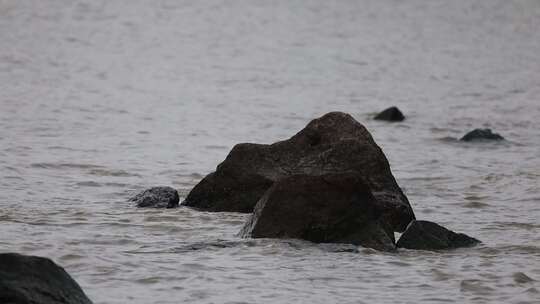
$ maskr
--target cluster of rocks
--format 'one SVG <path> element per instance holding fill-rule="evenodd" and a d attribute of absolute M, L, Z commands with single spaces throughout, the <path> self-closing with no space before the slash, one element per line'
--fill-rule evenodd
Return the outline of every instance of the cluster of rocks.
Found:
<path fill-rule="evenodd" d="M 482 129 L 475 129 L 469 132 L 458 140 L 468 142 L 491 141 L 499 141 L 505 139 L 499 134 L 492 132 L 492 130 L 487 128 Z M 378 120 L 392 122 L 400 122 L 406 120 L 404 115 L 397 107 L 393 106 L 386 109 L 374 116 L 374 120 Z"/>
<path fill-rule="evenodd" d="M 209 174 L 198 183 L 188 195 L 182 205 L 206 211 L 252 213 L 239 233 L 242 237 L 265 238 L 297 238 L 319 243 L 348 243 L 383 251 L 394 251 L 398 248 L 437 250 L 456 248 L 474 245 L 481 242 L 464 234 L 453 232 L 435 223 L 417 220 L 407 198 L 392 175 L 388 161 L 365 127 L 348 114 L 337 112 L 332 112 L 310 122 L 305 128 L 289 139 L 268 145 L 243 143 L 236 145 L 214 172 Z M 58 265 L 46 258 L 6 253 L 0 255 L 0 303 L 92 304 L 77 283 Z M 155 187 L 144 191 L 130 199 L 137 207 L 172 208 L 180 206 L 178 191 L 170 187 Z M 462 141 L 487 140 L 503 140 L 501 136 L 488 129 L 478 129 L 463 136 Z M 390 121 L 403 121 L 405 117 L 398 108 L 392 107 L 377 115 L 375 119 Z M 404 232 L 396 243 L 393 232 Z"/>
<path fill-rule="evenodd" d="M 499 141 L 505 139 L 499 134 L 492 132 L 492 130 L 487 128 L 482 129 L 475 129 L 469 132 L 462 137 L 460 141 L 470 142 L 477 141 Z M 397 107 L 393 106 L 386 109 L 374 116 L 374 120 L 378 120 L 392 122 L 400 122 L 406 120 L 404 115 Z"/>
<path fill-rule="evenodd" d="M 391 172 L 388 160 L 365 127 L 348 114 L 337 112 L 332 112 L 310 122 L 306 127 L 289 139 L 268 145 L 247 143 L 236 144 L 222 163 L 195 186 L 187 196 L 182 205 L 206 211 L 252 213 L 239 234 L 244 237 L 263 238 L 296 238 L 321 243 L 349 243 L 384 251 L 393 251 L 400 247 L 414 249 L 439 250 L 474 245 L 480 241 L 462 234 L 457 234 L 437 224 L 425 221 L 417 221 L 410 204 Z M 138 206 L 170 207 L 178 205 L 178 194 L 172 194 L 171 188 L 161 187 L 140 193 L 134 199 Z M 404 119 L 403 113 L 394 107 L 382 112 L 377 118 L 395 121 Z M 393 232 L 404 232 L 397 243 Z"/>

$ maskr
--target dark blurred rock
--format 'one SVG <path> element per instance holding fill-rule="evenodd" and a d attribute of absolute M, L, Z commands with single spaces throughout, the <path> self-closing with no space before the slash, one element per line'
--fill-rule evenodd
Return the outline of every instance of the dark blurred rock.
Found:
<path fill-rule="evenodd" d="M 256 205 L 254 212 L 245 225 L 240 233 L 243 237 L 266 238 L 293 238 L 302 239 L 318 243 L 348 243 L 385 251 L 393 251 L 396 247 L 392 228 L 385 221 L 382 215 L 382 210 L 373 196 L 368 185 L 357 172 L 328 174 L 318 176 L 296 175 L 288 177 L 276 182 L 263 196 Z"/>
<path fill-rule="evenodd" d="M 179 196 L 177 190 L 170 187 L 153 187 L 142 192 L 131 198 L 129 200 L 135 202 L 137 207 L 165 208 L 173 208 L 178 207 L 179 203 Z"/>
<path fill-rule="evenodd" d="M 26 256 L 14 253 L 4 253 L 0 255 L 0 303 L 25 304 L 91 304 L 91 302 L 86 296 L 80 287 L 63 268 L 46 258 L 31 256 Z"/>
<path fill-rule="evenodd" d="M 476 129 L 474 130 L 469 132 L 459 140 L 466 141 L 473 141 L 498 140 L 504 140 L 504 138 L 500 135 L 496 133 L 493 133 L 491 129 Z"/>
<path fill-rule="evenodd" d="M 379 120 L 381 120 L 393 122 L 398 122 L 402 121 L 406 118 L 403 114 L 397 107 L 393 106 L 393 107 L 388 108 L 378 114 L 374 117 L 374 119 Z"/>
<path fill-rule="evenodd" d="M 472 246 L 481 242 L 474 238 L 468 236 L 462 233 L 456 233 L 445 228 L 435 223 L 427 221 L 417 221 L 415 220 L 409 224 L 406 230 L 401 236 L 396 245 L 401 248 L 427 250 L 438 250 Z"/>
<path fill-rule="evenodd" d="M 410 221 L 414 219 L 414 214 L 407 199 L 393 177 L 387 159 L 366 128 L 349 115 L 341 112 L 332 112 L 310 122 L 304 129 L 289 139 L 269 145 L 259 144 L 239 144 L 235 146 L 224 161 L 217 167 L 216 171 L 208 175 L 192 189 L 183 204 L 204 210 L 211 211 L 252 212 L 255 205 L 268 188 L 277 180 L 293 175 L 300 174 L 316 176 L 331 173 L 354 171 L 361 175 L 365 180 L 382 210 L 383 216 L 395 231 L 403 231 Z"/>
<path fill-rule="evenodd" d="M 520 284 L 524 284 L 534 282 L 536 281 L 522 272 L 517 272 L 512 275 L 515 283 Z"/>

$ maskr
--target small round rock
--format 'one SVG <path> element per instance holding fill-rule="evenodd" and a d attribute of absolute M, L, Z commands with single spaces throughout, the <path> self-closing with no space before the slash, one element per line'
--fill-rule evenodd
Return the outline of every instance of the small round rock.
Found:
<path fill-rule="evenodd" d="M 493 133 L 491 129 L 476 129 L 474 130 L 469 132 L 460 139 L 462 141 L 495 141 L 504 140 L 504 138 L 500 135 L 496 133 Z"/>
<path fill-rule="evenodd" d="M 142 192 L 129 199 L 129 201 L 135 202 L 137 207 L 158 208 L 173 208 L 178 207 L 179 203 L 179 196 L 177 190 L 171 187 L 165 186 L 161 186 L 159 187 L 153 187 Z"/>
<path fill-rule="evenodd" d="M 393 122 L 399 122 L 405 120 L 405 116 L 403 114 L 397 107 L 393 106 L 391 107 L 386 109 L 378 114 L 373 118 L 376 120 L 381 120 Z"/>

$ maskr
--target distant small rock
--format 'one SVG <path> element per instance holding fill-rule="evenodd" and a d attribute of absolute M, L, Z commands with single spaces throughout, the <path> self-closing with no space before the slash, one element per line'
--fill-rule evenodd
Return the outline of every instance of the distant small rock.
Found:
<path fill-rule="evenodd" d="M 500 135 L 496 133 L 493 133 L 491 129 L 476 129 L 474 130 L 469 132 L 459 140 L 464 141 L 476 141 L 493 140 L 497 141 L 500 140 L 504 140 L 504 138 Z"/>
<path fill-rule="evenodd" d="M 405 231 L 401 236 L 397 243 L 397 247 L 401 248 L 425 250 L 436 250 L 449 249 L 472 246 L 481 242 L 474 238 L 468 236 L 462 233 L 456 233 L 445 228 L 435 223 L 428 221 L 418 221 L 416 220 L 411 222 Z"/>
<path fill-rule="evenodd" d="M 381 120 L 393 122 L 398 122 L 402 121 L 406 118 L 403 114 L 397 107 L 393 106 L 393 107 L 388 108 L 378 114 L 373 118 L 376 120 Z"/>
<path fill-rule="evenodd" d="M 46 258 L 34 256 L 28 256 L 15 253 L 2 253 L 0 256 L 0 303 L 14 303 L 65 304 L 92 304 L 80 287 L 63 268 Z"/>
<path fill-rule="evenodd" d="M 173 208 L 178 207 L 179 203 L 179 196 L 177 190 L 170 187 L 153 187 L 142 192 L 136 195 L 129 200 L 135 202 L 137 207 L 164 208 Z"/>
<path fill-rule="evenodd" d="M 396 250 L 393 230 L 391 226 L 382 215 L 382 202 L 376 200 L 372 194 L 369 186 L 359 173 L 351 172 L 347 173 L 326 174 L 318 176 L 302 175 L 294 175 L 278 181 L 266 192 L 256 205 L 254 212 L 248 220 L 240 233 L 242 237 L 267 238 L 291 238 L 302 239 L 318 243 L 347 243 L 384 251 L 392 251 Z"/>

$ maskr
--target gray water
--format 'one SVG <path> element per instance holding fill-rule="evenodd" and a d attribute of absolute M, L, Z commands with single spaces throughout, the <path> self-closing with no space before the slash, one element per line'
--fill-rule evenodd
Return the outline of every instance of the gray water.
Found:
<path fill-rule="evenodd" d="M 540 69 L 540 0 L 380 1 L 134 1 L 0 0 L 0 250 L 50 257 L 71 273 L 95 303 L 540 303 Z M 186 208 L 171 210 L 137 210 L 125 199 L 138 191 L 153 185 L 172 185 L 184 196 L 206 174 L 214 170 L 236 142 L 269 143 L 292 136 L 314 118 L 334 110 L 348 112 L 368 128 L 389 159 L 394 175 L 408 196 L 418 218 L 432 220 L 483 240 L 481 246 L 444 252 L 402 251 L 393 255 L 345 245 L 319 245 L 296 240 L 243 240 L 236 236 L 247 215 L 197 212 Z M 508 139 L 502 143 L 466 144 L 455 140 L 471 129 L 488 126 Z M 371 120 L 372 115 L 388 106 L 398 105 L 409 118 L 404 123 L 390 124 Z"/>

